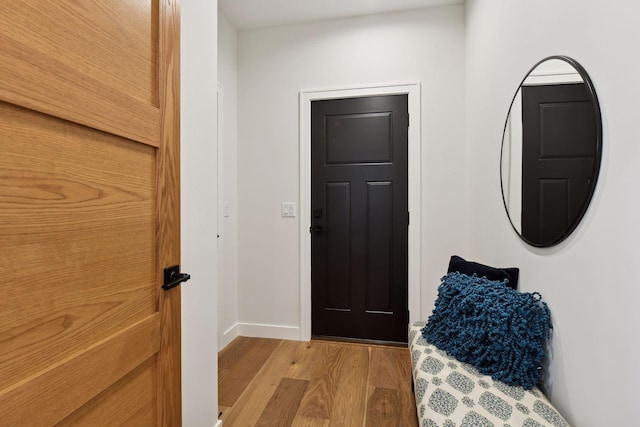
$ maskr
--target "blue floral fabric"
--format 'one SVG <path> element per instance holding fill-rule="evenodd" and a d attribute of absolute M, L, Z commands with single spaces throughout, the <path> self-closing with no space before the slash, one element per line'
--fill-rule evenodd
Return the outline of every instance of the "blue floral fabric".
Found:
<path fill-rule="evenodd" d="M 510 386 L 481 373 L 474 367 L 457 359 L 426 341 L 421 332 L 426 323 L 418 320 L 409 326 L 409 347 L 411 355 L 418 425 L 422 426 L 459 427 L 571 427 L 537 387 L 527 390 L 519 386 Z"/>

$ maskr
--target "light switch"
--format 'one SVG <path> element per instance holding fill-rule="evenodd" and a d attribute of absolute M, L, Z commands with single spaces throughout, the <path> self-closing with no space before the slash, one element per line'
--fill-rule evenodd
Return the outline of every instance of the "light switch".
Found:
<path fill-rule="evenodd" d="M 282 217 L 295 217 L 296 215 L 296 203 L 294 202 L 283 202 L 281 205 Z"/>
<path fill-rule="evenodd" d="M 225 217 L 229 217 L 230 215 L 230 203 L 227 201 L 225 201 L 223 205 L 223 216 Z"/>

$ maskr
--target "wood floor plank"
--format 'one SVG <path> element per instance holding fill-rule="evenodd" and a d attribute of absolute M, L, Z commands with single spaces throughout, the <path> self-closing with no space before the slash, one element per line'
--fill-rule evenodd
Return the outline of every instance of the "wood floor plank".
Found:
<path fill-rule="evenodd" d="M 369 386 L 392 389 L 398 389 L 398 383 L 395 354 L 397 350 L 393 348 L 377 347 L 373 347 L 370 349 L 371 355 L 371 362 L 369 372 Z"/>
<path fill-rule="evenodd" d="M 340 366 L 337 389 L 335 394 L 334 403 L 331 414 L 331 426 L 343 427 L 361 426 L 365 418 L 366 410 L 367 386 L 369 363 L 369 348 L 361 346 L 349 346 L 345 348 L 345 356 Z"/>
<path fill-rule="evenodd" d="M 317 362 L 306 393 L 300 405 L 298 415 L 303 417 L 325 419 L 329 420 L 333 409 L 334 398 L 340 373 L 340 369 L 346 346 L 329 343 L 317 343 L 318 347 Z"/>
<path fill-rule="evenodd" d="M 218 382 L 219 392 L 219 404 L 223 406 L 233 406 L 242 393 L 247 387 L 261 368 L 281 342 L 281 340 L 259 338 L 247 339 L 243 337 L 239 337 L 220 353 L 219 364 L 223 373 L 220 377 Z"/>
<path fill-rule="evenodd" d="M 407 348 L 401 351 L 392 352 L 397 374 L 398 382 L 398 387 L 401 409 L 401 426 L 418 427 L 418 422 L 415 401 L 415 397 L 412 386 L 412 374 L 411 357 Z"/>
<path fill-rule="evenodd" d="M 234 363 L 239 355 L 243 354 L 249 346 L 253 345 L 254 339 L 249 337 L 238 336 L 222 350 L 218 354 L 218 368 L 221 370 L 227 370 L 234 365 Z"/>
<path fill-rule="evenodd" d="M 318 354 L 324 343 L 320 343 L 313 341 L 311 341 L 300 347 L 293 362 L 290 366 L 285 377 L 297 379 L 311 380 L 318 364 Z"/>
<path fill-rule="evenodd" d="M 370 387 L 371 392 L 367 402 L 366 422 L 364 426 L 371 427 L 396 427 L 401 425 L 401 416 L 399 396 L 398 390 L 392 389 L 374 387 Z"/>
<path fill-rule="evenodd" d="M 289 427 L 292 423 L 300 404 L 300 402 L 307 388 L 309 381 L 289 378 L 282 378 L 278 386 L 261 415 L 256 424 L 257 427 Z"/>
<path fill-rule="evenodd" d="M 219 366 L 218 375 L 218 382 L 220 383 L 229 375 L 230 371 L 230 369 L 221 369 Z"/>
<path fill-rule="evenodd" d="M 311 418 L 296 416 L 293 421 L 290 427 L 330 427 L 330 421 L 328 420 L 316 418 Z"/>
<path fill-rule="evenodd" d="M 230 407 L 218 405 L 219 419 L 221 420 L 225 420 L 229 411 L 233 408 Z"/>
<path fill-rule="evenodd" d="M 264 338 L 253 338 L 240 336 L 236 338 L 220 352 L 218 357 L 219 369 L 223 370 L 237 367 L 238 361 L 247 356 L 248 355 L 253 356 L 255 355 L 250 354 L 260 347 L 271 344 L 274 347 L 278 345 L 281 340 Z"/>
<path fill-rule="evenodd" d="M 304 342 L 290 341 L 281 341 L 271 357 L 264 364 L 254 379 L 236 402 L 228 413 L 224 423 L 225 427 L 242 426 L 254 426 L 265 408 L 276 389 L 281 379 L 293 360 L 300 345 L 304 345 Z"/>
<path fill-rule="evenodd" d="M 403 348 L 315 340 L 310 342 L 278 341 L 278 345 L 256 373 L 233 405 L 219 405 L 225 427 L 240 427 L 260 425 L 290 425 L 294 427 L 362 426 L 371 425 L 379 426 L 392 425 L 406 427 L 418 427 L 415 400 L 411 387 L 411 368 L 409 351 Z M 234 376 L 239 364 L 244 368 L 249 367 L 241 360 L 243 354 L 253 350 L 256 338 L 243 338 L 220 353 L 219 378 L 226 381 Z M 219 402 L 230 400 L 222 394 L 234 388 L 220 389 Z"/>

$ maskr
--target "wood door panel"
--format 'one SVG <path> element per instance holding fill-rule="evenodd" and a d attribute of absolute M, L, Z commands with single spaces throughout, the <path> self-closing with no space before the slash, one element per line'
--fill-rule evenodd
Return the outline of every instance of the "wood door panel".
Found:
<path fill-rule="evenodd" d="M 92 77 L 97 80 L 107 82 L 115 89 L 157 106 L 157 47 L 158 37 L 157 14 L 157 1 L 139 0 L 130 1 L 118 0 L 109 0 L 86 2 L 79 8 L 77 1 L 67 0 L 33 2 L 15 2 L 9 7 L 3 7 L 0 16 L 0 25 L 8 37 L 26 42 L 34 49 L 49 57 L 54 52 L 56 60 Z"/>
<path fill-rule="evenodd" d="M 62 2 L 35 1 L 29 2 L 17 2 L 11 6 L 0 9 L 0 86 L 0 99 L 156 146 L 160 136 L 159 119 L 158 44 L 157 5 L 142 1 L 94 2 L 81 4 L 66 0 Z"/>
<path fill-rule="evenodd" d="M 92 399 L 158 352 L 160 340 L 160 314 L 153 314 L 142 321 L 104 340 L 32 377 L 0 392 L 0 406 L 2 410 L 1 426 L 25 425 L 25 420 L 29 420 L 29 425 L 53 425 L 71 414 L 79 407 Z M 129 395 L 130 399 L 139 399 L 139 396 Z"/>
<path fill-rule="evenodd" d="M 156 418 L 157 408 L 157 398 L 155 391 L 157 384 L 157 357 L 153 357 L 128 374 L 104 392 L 97 396 L 80 409 L 56 425 L 56 427 L 79 426 L 105 427 L 118 426 L 155 426 L 157 422 Z M 131 399 L 131 396 L 137 396 L 137 399 Z"/>
<path fill-rule="evenodd" d="M 0 264 L 3 274 L 0 293 L 0 425 L 117 424 L 179 426 L 181 421 L 180 336 L 180 289 L 162 290 L 163 268 L 180 263 L 179 76 L 179 2 L 175 0 L 96 0 L 92 2 L 25 0 L 0 10 Z"/>
<path fill-rule="evenodd" d="M 0 389 L 34 374 L 45 367 L 151 314 L 156 311 L 155 226 L 156 195 L 155 184 L 155 148 L 0 102 L 0 150 L 3 154 L 0 158 L 0 234 L 3 238 L 0 254 L 4 271 L 11 271 L 12 280 L 0 282 L 0 291 L 3 295 L 0 305 Z"/>
<path fill-rule="evenodd" d="M 63 120 L 0 102 L 0 131 L 4 137 L 1 142 L 3 155 L 0 161 L 3 173 L 3 183 L 0 195 L 0 203 L 6 203 L 14 209 L 21 209 L 20 215 L 15 219 L 19 222 L 23 221 L 22 215 L 31 215 L 24 222 L 28 223 L 40 216 L 58 215 L 60 221 L 53 224 L 40 224 L 47 227 L 60 225 L 67 227 L 77 221 L 93 221 L 109 210 L 107 220 L 155 215 L 156 173 L 156 152 L 154 148 Z M 13 215 L 17 212 L 3 210 L 2 215 Z M 70 212 L 81 217 L 68 218 Z"/>

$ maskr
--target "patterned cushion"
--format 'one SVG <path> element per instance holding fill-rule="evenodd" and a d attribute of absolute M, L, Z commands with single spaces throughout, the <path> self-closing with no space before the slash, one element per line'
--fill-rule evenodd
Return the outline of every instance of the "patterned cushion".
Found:
<path fill-rule="evenodd" d="M 510 386 L 480 373 L 470 365 L 461 362 L 426 341 L 420 332 L 427 322 L 416 322 L 409 327 L 409 343 L 412 361 L 415 396 L 420 426 L 441 427 L 569 427 L 568 423 L 553 407 L 539 389 L 526 390 L 518 386 Z"/>

